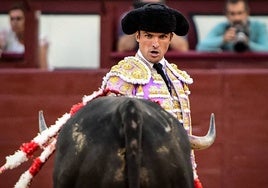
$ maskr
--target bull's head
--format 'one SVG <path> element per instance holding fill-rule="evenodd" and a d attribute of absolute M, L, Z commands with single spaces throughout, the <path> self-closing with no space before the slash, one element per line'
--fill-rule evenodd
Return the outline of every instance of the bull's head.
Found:
<path fill-rule="evenodd" d="M 201 137 L 192 135 L 188 135 L 191 144 L 191 148 L 195 150 L 200 150 L 205 149 L 211 146 L 214 142 L 216 137 L 215 120 L 214 114 L 212 112 L 210 120 L 210 126 L 208 132 L 205 136 Z M 39 131 L 41 132 L 47 129 L 46 123 L 44 119 L 43 112 L 41 111 L 39 111 Z"/>

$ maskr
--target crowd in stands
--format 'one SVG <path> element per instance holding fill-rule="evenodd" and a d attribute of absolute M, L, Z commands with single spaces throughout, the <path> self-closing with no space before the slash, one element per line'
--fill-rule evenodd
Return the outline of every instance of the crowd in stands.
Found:
<path fill-rule="evenodd" d="M 194 50 L 202 52 L 221 52 L 225 51 L 234 52 L 243 52 L 247 51 L 254 52 L 268 52 L 268 33 L 266 24 L 256 19 L 252 19 L 250 16 L 250 8 L 247 0 L 226 0 L 223 14 L 226 18 L 226 21 L 219 23 L 213 28 L 209 32 L 204 38 L 198 40 Z M 23 6 L 19 5 L 15 5 L 8 12 L 10 24 L 10 27 L 4 28 L 0 28 L 0 55 L 5 52 L 18 53 L 24 53 L 25 50 L 24 45 L 25 10 Z M 116 49 L 117 52 L 123 52 L 136 51 L 138 48 L 138 44 L 135 38 L 135 34 L 131 35 L 125 35 L 121 28 L 120 22 L 127 12 L 124 12 L 118 21 Z M 185 52 L 189 51 L 188 36 L 178 36 L 174 34 L 169 47 L 169 51 Z M 46 68 L 48 63 L 47 61 L 48 49 L 49 45 L 47 41 L 40 39 L 39 51 L 40 57 L 40 68 Z M 166 4 L 166 0 L 134 0 L 131 6 L 130 10 L 138 8 L 148 3 L 159 3 Z"/>
<path fill-rule="evenodd" d="M 226 21 L 219 23 L 210 31 L 206 37 L 197 44 L 197 50 L 200 51 L 216 52 L 223 51 L 228 51 L 241 52 L 250 51 L 255 52 L 268 51 L 268 35 L 267 29 L 265 23 L 249 18 L 250 14 L 250 9 L 247 0 L 227 0 L 225 6 L 225 11 Z"/>
<path fill-rule="evenodd" d="M 227 19 L 223 22 L 219 23 L 209 32 L 205 38 L 199 41 L 196 47 L 196 51 L 211 52 L 219 52 L 223 51 L 242 52 L 248 51 L 257 52 L 264 52 L 268 51 L 268 35 L 267 28 L 266 24 L 254 19 L 250 19 L 250 8 L 247 0 L 226 0 L 225 5 L 225 10 L 224 14 Z M 137 49 L 137 43 L 135 39 L 134 35 L 125 35 L 122 31 L 119 24 L 118 40 L 117 47 L 117 51 L 121 52 L 132 51 Z M 183 37 L 175 35 L 171 41 L 170 50 L 175 50 L 180 52 L 184 52 L 189 50 L 189 45 L 187 41 L 187 36 Z M 133 1 L 133 8 L 137 8 L 147 3 L 158 2 L 165 4 L 165 1 L 161 0 L 142 0 L 138 1 Z"/>
<path fill-rule="evenodd" d="M 9 21 L 10 25 L 5 28 L 0 28 L 0 58 L 2 53 L 4 53 L 23 54 L 25 51 L 25 34 L 24 36 L 25 28 L 25 12 L 26 10 L 24 5 L 20 3 L 17 3 L 12 6 L 8 12 Z M 40 39 L 39 44 L 39 59 L 40 63 L 39 67 L 45 69 L 47 68 L 47 56 L 49 44 L 47 43 L 49 42 L 44 39 Z"/>

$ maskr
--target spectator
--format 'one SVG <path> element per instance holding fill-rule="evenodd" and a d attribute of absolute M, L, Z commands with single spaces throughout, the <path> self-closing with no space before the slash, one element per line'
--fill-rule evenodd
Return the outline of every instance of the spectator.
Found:
<path fill-rule="evenodd" d="M 25 23 L 25 10 L 23 6 L 19 4 L 16 4 L 10 9 L 8 13 L 10 21 L 10 29 L 2 29 L 0 32 L 0 48 L 2 52 L 13 53 L 23 54 L 25 51 L 24 41 Z M 43 38 L 40 42 L 40 67 L 43 68 L 47 68 L 47 58 L 48 42 L 44 39 Z"/>
<path fill-rule="evenodd" d="M 156 3 L 150 3 L 152 4 L 147 4 L 140 8 L 135 9 L 126 14 L 121 22 L 123 31 L 129 35 L 134 35 L 139 47 L 135 56 L 136 57 L 126 57 L 116 65 L 111 68 L 110 72 L 106 74 L 101 88 L 110 91 L 115 91 L 126 96 L 134 96 L 157 102 L 165 109 L 176 117 L 181 122 L 188 133 L 191 134 L 191 122 L 189 100 L 188 96 L 190 92 L 187 85 L 192 83 L 192 79 L 186 72 L 179 70 L 175 64 L 170 64 L 164 57 L 170 45 L 173 35 L 185 36 L 188 33 L 189 25 L 185 17 L 179 12 L 162 4 Z M 195 183 L 195 188 L 201 188 L 202 186 L 198 178 L 196 171 L 196 166 L 193 151 L 191 156 L 193 167 Z"/>
<path fill-rule="evenodd" d="M 0 46 L 3 51 L 5 51 L 15 53 L 24 53 L 25 48 L 24 47 L 24 36 L 23 38 L 24 30 L 24 26 L 25 20 L 24 9 L 21 7 L 16 5 L 9 10 L 8 15 L 9 13 L 10 25 L 11 26 L 10 30 L 2 30 L 1 33 L 1 41 Z"/>
<path fill-rule="evenodd" d="M 119 52 L 133 51 L 137 50 L 137 42 L 135 39 L 135 35 L 125 35 L 122 30 L 121 25 L 122 24 L 118 24 L 119 26 L 118 30 L 120 31 L 118 33 L 117 50 Z M 170 50 L 184 52 L 189 50 L 189 45 L 187 40 L 186 37 L 185 37 L 174 35 L 174 36 L 170 45 Z M 148 3 L 160 3 L 165 4 L 165 0 L 135 0 L 133 3 L 133 8 L 135 9 L 140 7 Z M 126 13 L 124 13 L 121 17 L 120 22 L 122 18 Z"/>
<path fill-rule="evenodd" d="M 225 4 L 225 15 L 228 21 L 220 23 L 213 28 L 208 34 L 197 46 L 197 50 L 200 51 L 216 52 L 223 51 L 234 51 L 239 52 L 250 51 L 255 52 L 268 51 L 268 34 L 267 29 L 265 24 L 253 19 L 249 19 L 249 12 L 250 14 L 249 6 L 247 0 L 227 0 Z"/>

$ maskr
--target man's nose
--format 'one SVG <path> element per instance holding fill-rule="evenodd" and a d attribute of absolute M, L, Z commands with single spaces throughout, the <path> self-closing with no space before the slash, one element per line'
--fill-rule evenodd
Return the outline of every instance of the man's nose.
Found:
<path fill-rule="evenodd" d="M 236 15 L 235 14 L 233 18 L 234 22 L 241 22 L 242 20 L 241 15 L 237 14 Z"/>
<path fill-rule="evenodd" d="M 155 48 L 159 47 L 159 43 L 158 39 L 154 39 L 152 44 L 153 44 L 154 49 Z"/>

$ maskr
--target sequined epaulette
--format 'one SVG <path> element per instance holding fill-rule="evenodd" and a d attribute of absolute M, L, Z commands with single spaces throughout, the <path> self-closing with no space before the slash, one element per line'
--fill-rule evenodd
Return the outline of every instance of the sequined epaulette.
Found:
<path fill-rule="evenodd" d="M 187 84 L 191 84 L 193 83 L 193 79 L 190 76 L 186 71 L 183 71 L 179 69 L 178 68 L 176 64 L 167 64 L 168 68 L 172 71 L 174 75 L 178 77 L 178 79 L 186 83 Z"/>
<path fill-rule="evenodd" d="M 109 76 L 117 76 L 124 80 L 124 81 L 135 84 L 144 84 L 148 83 L 151 77 L 151 72 L 148 67 L 148 66 L 138 59 L 132 56 L 128 57 L 125 57 L 124 60 L 122 60 L 116 65 L 112 67 L 110 73 L 109 71 Z"/>

